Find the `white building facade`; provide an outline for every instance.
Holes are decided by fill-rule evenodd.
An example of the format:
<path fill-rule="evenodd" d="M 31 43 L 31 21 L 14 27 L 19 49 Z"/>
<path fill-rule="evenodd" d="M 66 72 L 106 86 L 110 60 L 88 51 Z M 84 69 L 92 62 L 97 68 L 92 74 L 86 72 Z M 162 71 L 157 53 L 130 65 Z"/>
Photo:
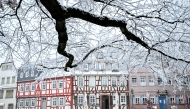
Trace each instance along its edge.
<path fill-rule="evenodd" d="M 16 82 L 17 80 L 16 73 L 15 71 L 12 63 L 8 62 L 9 63 L 1 63 L 0 68 L 0 109 L 16 109 Z"/>

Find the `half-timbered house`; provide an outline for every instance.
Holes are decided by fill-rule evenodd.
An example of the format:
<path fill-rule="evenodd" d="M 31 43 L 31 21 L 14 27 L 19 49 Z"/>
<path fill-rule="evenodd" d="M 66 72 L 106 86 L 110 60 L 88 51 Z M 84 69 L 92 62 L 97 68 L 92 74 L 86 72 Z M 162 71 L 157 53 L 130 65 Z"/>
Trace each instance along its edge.
<path fill-rule="evenodd" d="M 108 58 L 104 58 L 104 57 L 101 51 L 99 52 L 98 52 L 95 60 L 88 60 L 83 63 L 73 74 L 74 74 L 73 79 L 73 109 L 129 109 L 129 96 L 128 77 L 128 73 L 119 71 L 119 68 L 113 58 L 112 59 Z"/>
<path fill-rule="evenodd" d="M 72 86 L 72 77 L 69 75 L 61 75 L 55 74 L 52 76 L 44 77 L 47 75 L 43 74 L 43 69 L 39 68 L 22 68 L 20 69 L 19 69 L 17 81 L 17 109 L 72 109 L 72 95 L 73 91 Z M 43 77 L 45 78 L 39 81 L 35 79 L 37 77 Z M 58 72 L 50 72 L 53 73 L 60 73 Z"/>

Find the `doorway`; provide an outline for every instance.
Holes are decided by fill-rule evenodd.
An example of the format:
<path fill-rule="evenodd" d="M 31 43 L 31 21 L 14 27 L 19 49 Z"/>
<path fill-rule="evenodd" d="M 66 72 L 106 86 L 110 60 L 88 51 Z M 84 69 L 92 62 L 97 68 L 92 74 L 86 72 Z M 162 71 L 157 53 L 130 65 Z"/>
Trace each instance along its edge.
<path fill-rule="evenodd" d="M 164 95 L 160 95 L 159 98 L 159 103 L 160 109 L 167 109 L 166 104 L 166 96 Z"/>
<path fill-rule="evenodd" d="M 109 96 L 107 95 L 103 95 L 102 98 L 102 109 L 109 109 Z"/>

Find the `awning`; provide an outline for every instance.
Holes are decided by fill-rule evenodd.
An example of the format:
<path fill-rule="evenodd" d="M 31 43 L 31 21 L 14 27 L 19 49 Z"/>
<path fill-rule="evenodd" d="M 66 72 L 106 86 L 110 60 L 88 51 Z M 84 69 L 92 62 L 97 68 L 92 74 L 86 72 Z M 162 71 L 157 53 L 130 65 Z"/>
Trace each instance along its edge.
<path fill-rule="evenodd" d="M 4 106 L 4 102 L 0 102 L 0 106 Z"/>

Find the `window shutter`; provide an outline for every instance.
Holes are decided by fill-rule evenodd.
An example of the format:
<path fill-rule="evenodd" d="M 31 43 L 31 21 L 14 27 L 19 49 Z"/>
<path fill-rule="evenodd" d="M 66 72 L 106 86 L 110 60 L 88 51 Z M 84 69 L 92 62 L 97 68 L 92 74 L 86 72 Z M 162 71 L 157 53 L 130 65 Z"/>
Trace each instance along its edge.
<path fill-rule="evenodd" d="M 126 99 L 126 100 L 127 105 L 131 104 L 129 102 L 129 94 Z"/>
<path fill-rule="evenodd" d="M 57 96 L 56 101 L 56 106 L 59 106 L 59 98 Z"/>
<path fill-rule="evenodd" d="M 53 106 L 52 102 L 52 98 L 50 98 L 50 106 Z"/>
<path fill-rule="evenodd" d="M 169 93 L 168 96 L 168 104 L 171 104 L 170 97 Z"/>
<path fill-rule="evenodd" d="M 77 105 L 78 105 L 77 96 L 74 96 L 74 104 Z"/>
<path fill-rule="evenodd" d="M 157 105 L 159 100 L 158 99 L 158 95 L 156 95 L 156 103 Z"/>
<path fill-rule="evenodd" d="M 110 104 L 113 105 L 113 96 L 110 96 Z"/>
<path fill-rule="evenodd" d="M 176 104 L 179 104 L 178 94 L 177 96 L 176 94 Z"/>
<path fill-rule="evenodd" d="M 135 95 L 132 95 L 132 100 L 133 102 L 131 103 L 136 104 L 135 97 Z"/>
<path fill-rule="evenodd" d="M 23 99 L 23 107 L 25 107 L 25 99 Z"/>
<path fill-rule="evenodd" d="M 143 98 L 141 94 L 140 97 L 140 104 L 143 104 Z"/>
<path fill-rule="evenodd" d="M 29 102 L 29 106 L 31 106 L 31 98 L 28 98 Z"/>
<path fill-rule="evenodd" d="M 37 98 L 35 98 L 35 106 L 37 106 Z"/>
<path fill-rule="evenodd" d="M 20 99 L 18 99 L 17 103 L 17 107 L 20 107 Z"/>
<path fill-rule="evenodd" d="M 66 99 L 67 98 L 63 97 L 63 106 L 67 105 L 66 104 Z"/>
<path fill-rule="evenodd" d="M 89 95 L 87 95 L 87 102 L 86 100 L 88 106 L 89 104 Z"/>

